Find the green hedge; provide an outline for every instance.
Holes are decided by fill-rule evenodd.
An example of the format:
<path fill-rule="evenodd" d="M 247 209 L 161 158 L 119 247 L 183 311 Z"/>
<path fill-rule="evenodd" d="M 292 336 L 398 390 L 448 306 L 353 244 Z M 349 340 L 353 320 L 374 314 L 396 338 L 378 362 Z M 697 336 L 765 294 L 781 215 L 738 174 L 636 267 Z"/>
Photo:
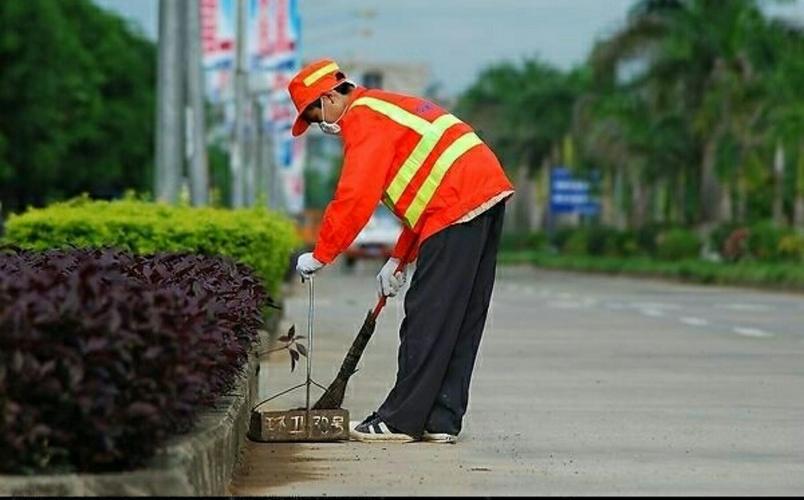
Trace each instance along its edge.
<path fill-rule="evenodd" d="M 692 282 L 728 285 L 744 285 L 797 290 L 804 290 L 804 265 L 789 263 L 771 263 L 749 262 L 732 263 L 710 262 L 697 259 L 689 259 L 672 262 L 655 260 L 647 257 L 633 257 L 629 258 L 557 255 L 544 252 L 504 252 L 499 255 L 500 264 L 530 264 L 549 269 L 564 269 L 574 271 L 594 272 L 640 276 L 654 276 Z"/>
<path fill-rule="evenodd" d="M 698 257 L 702 246 L 702 242 L 694 232 L 684 229 L 671 229 L 661 233 L 657 236 L 656 256 L 660 259 L 674 261 Z"/>
<path fill-rule="evenodd" d="M 628 257 L 643 256 L 666 261 L 676 261 L 696 258 L 701 255 L 704 239 L 696 232 L 690 229 L 660 224 L 653 224 L 634 230 L 622 230 L 598 225 L 558 228 L 549 235 L 544 232 L 536 232 L 504 234 L 501 243 L 502 251 L 534 251 L 551 249 L 555 252 L 563 255 L 580 256 Z M 718 253 L 725 262 L 795 262 L 804 263 L 804 233 L 788 228 L 778 228 L 770 221 L 762 221 L 749 226 L 730 223 L 717 227 L 706 236 L 712 250 Z"/>
<path fill-rule="evenodd" d="M 129 197 L 111 202 L 94 200 L 85 196 L 65 202 L 57 203 L 42 209 L 30 209 L 21 215 L 12 215 L 7 222 L 4 243 L 17 245 L 27 249 L 40 250 L 70 246 L 83 247 L 111 247 L 129 250 L 139 254 L 149 254 L 159 251 L 181 252 L 186 251 L 203 254 L 228 256 L 253 268 L 271 293 L 276 291 L 286 271 L 291 252 L 301 244 L 294 226 L 286 217 L 263 208 L 236 209 L 199 208 L 148 202 Z"/>
<path fill-rule="evenodd" d="M 634 257 L 630 258 L 556 255 L 538 251 L 522 251 L 518 252 L 502 252 L 499 257 L 500 264 L 516 264 L 527 263 L 546 268 L 643 276 L 651 276 L 677 279 L 700 283 L 778 287 L 804 291 L 804 266 L 796 263 L 771 263 L 749 262 L 728 263 L 710 262 L 697 259 L 687 259 L 673 262 L 656 260 L 646 257 Z"/>

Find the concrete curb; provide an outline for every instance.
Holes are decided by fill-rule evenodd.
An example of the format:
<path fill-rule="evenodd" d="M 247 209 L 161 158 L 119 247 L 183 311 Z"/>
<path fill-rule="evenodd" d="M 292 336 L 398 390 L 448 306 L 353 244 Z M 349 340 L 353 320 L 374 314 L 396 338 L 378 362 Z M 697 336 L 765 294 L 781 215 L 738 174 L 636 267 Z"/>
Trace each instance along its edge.
<path fill-rule="evenodd" d="M 252 347 L 247 363 L 237 378 L 231 392 L 221 398 L 217 406 L 200 414 L 196 427 L 189 433 L 172 438 L 146 468 L 128 472 L 100 474 L 75 474 L 24 476 L 0 476 L 0 495 L 21 496 L 43 495 L 56 496 L 196 496 L 227 495 L 231 474 L 241 459 L 250 417 L 250 410 L 258 395 L 259 360 L 257 354 L 261 339 Z"/>

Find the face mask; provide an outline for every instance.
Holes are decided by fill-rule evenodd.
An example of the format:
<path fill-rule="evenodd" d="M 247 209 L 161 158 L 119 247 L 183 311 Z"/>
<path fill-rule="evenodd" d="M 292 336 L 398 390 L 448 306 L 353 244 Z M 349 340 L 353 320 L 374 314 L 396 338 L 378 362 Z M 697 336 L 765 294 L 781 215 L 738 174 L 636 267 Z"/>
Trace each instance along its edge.
<path fill-rule="evenodd" d="M 322 96 L 321 101 L 322 121 L 318 123 L 320 128 L 323 133 L 331 135 L 340 135 L 341 131 L 341 127 L 337 122 L 341 119 L 345 110 L 341 114 L 334 122 L 327 122 L 324 118 L 324 100 Z"/>

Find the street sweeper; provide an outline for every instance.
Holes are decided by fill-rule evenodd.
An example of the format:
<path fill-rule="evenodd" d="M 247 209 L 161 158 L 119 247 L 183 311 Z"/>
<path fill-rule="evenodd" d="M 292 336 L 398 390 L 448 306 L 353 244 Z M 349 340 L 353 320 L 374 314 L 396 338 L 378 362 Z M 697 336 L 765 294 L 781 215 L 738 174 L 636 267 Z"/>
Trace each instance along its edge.
<path fill-rule="evenodd" d="M 343 168 L 332 200 L 326 207 L 314 251 L 300 255 L 295 268 L 306 278 L 330 263 L 347 248 L 368 221 L 380 200 L 402 221 L 403 229 L 392 255 L 377 276 L 379 295 L 393 297 L 407 281 L 407 264 L 417 261 L 404 302 L 405 317 L 401 324 L 396 382 L 383 403 L 351 431 L 352 438 L 363 441 L 404 442 L 413 441 L 456 442 L 468 404 L 470 381 L 487 314 L 495 276 L 496 261 L 506 202 L 514 189 L 493 152 L 464 121 L 425 99 L 359 86 L 349 80 L 334 60 L 320 59 L 305 66 L 289 83 L 288 89 L 298 113 L 292 129 L 294 137 L 304 133 L 313 122 L 326 134 L 340 135 L 343 143 Z"/>

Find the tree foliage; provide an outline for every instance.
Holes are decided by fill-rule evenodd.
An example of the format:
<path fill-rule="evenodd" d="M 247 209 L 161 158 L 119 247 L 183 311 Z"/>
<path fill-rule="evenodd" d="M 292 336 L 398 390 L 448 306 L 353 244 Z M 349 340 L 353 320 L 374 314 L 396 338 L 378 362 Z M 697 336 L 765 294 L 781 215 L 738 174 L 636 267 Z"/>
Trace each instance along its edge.
<path fill-rule="evenodd" d="M 126 188 L 143 189 L 149 186 L 153 160 L 156 53 L 154 45 L 116 16 L 103 10 L 88 0 L 27 0 L 0 2 L 0 171 L 0 194 L 5 210 L 14 210 L 86 192 L 103 198 L 119 194 Z"/>
<path fill-rule="evenodd" d="M 601 170 L 614 206 L 632 226 L 640 226 L 654 221 L 707 225 L 737 220 L 754 220 L 770 217 L 774 200 L 783 197 L 786 219 L 791 220 L 795 198 L 804 207 L 804 80 L 804 31 L 764 14 L 760 0 L 641 0 L 634 5 L 621 29 L 594 45 L 586 63 L 567 73 L 538 61 L 528 61 L 519 67 L 506 63 L 487 69 L 460 99 L 459 107 L 469 121 L 488 132 L 484 135 L 511 168 L 523 161 L 533 171 L 563 159 L 557 153 L 570 135 L 579 167 Z M 784 192 L 775 192 L 774 160 L 781 151 L 785 167 Z"/>

